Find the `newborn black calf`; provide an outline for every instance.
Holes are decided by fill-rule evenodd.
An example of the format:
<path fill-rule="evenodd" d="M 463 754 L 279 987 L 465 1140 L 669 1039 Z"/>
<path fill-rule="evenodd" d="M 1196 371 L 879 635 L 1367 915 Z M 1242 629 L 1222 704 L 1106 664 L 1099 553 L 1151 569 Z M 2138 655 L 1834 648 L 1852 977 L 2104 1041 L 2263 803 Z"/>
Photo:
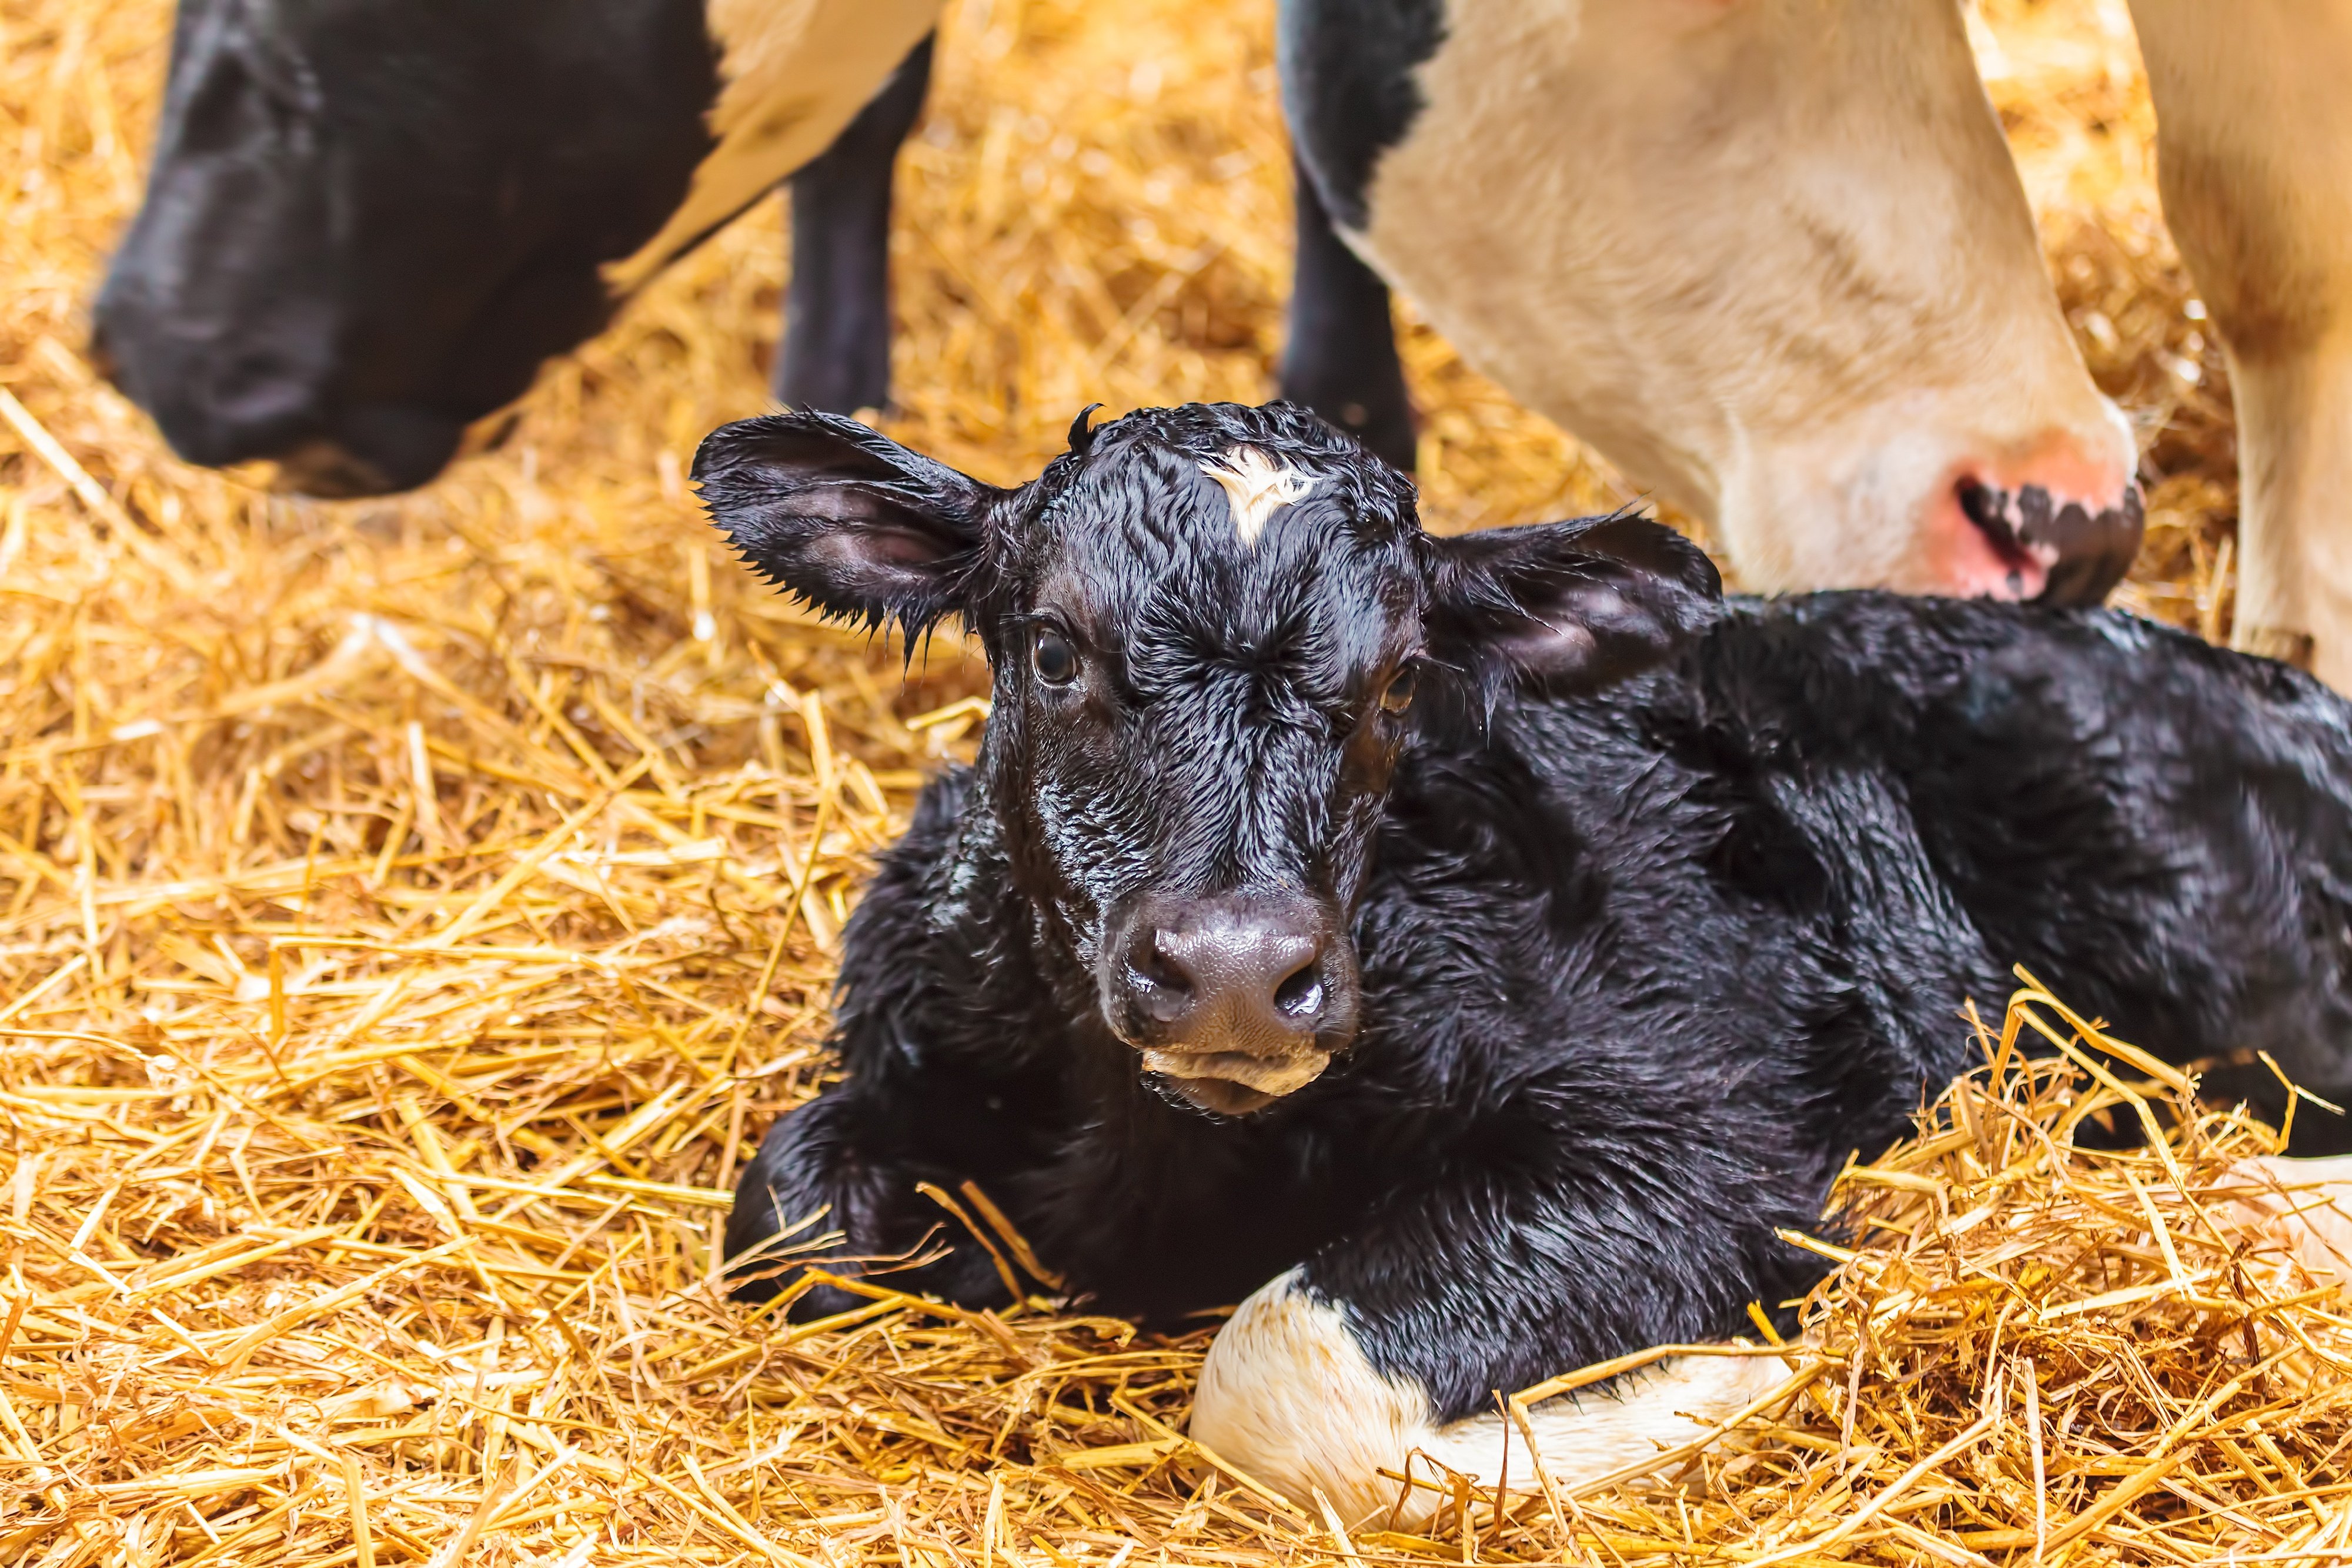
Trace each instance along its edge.
<path fill-rule="evenodd" d="M 890 1282 L 976 1306 L 1006 1299 L 992 1259 L 917 1186 L 976 1182 L 1076 1291 L 1158 1322 L 1248 1298 L 1211 1354 L 1192 1429 L 1227 1457 L 1300 1495 L 1317 1484 L 1354 1512 L 1413 1446 L 1492 1478 L 1501 1438 L 1492 1396 L 1639 1346 L 1722 1336 L 1811 1285 L 1820 1266 L 1773 1232 L 1815 1223 L 1830 1176 L 1852 1150 L 1878 1151 L 1968 1059 L 1962 1002 L 1999 1005 L 2015 962 L 2174 1061 L 2263 1048 L 2315 1087 L 2352 1079 L 2345 971 L 2352 888 L 2352 710 L 2312 680 L 2119 614 L 1851 593 L 1727 604 L 1705 556 L 1656 524 L 1620 517 L 1436 538 L 1420 531 L 1408 483 L 1300 411 L 1219 405 L 1143 412 L 1087 433 L 1029 486 L 996 490 L 831 415 L 749 420 L 711 435 L 695 465 L 708 505 L 751 564 L 829 613 L 921 631 L 959 616 L 986 644 L 995 703 L 977 765 L 932 783 L 847 930 L 838 1023 L 845 1082 L 777 1123 L 742 1180 L 727 1239 L 740 1252 L 824 1209 L 844 1259 L 931 1249 Z M 1555 1479 L 1604 1467 L 1781 1370 L 1732 1359 L 1690 1360 L 1625 1398 L 1538 1412 Z M 804 1315 L 850 1304 L 824 1289 L 798 1299 Z"/>

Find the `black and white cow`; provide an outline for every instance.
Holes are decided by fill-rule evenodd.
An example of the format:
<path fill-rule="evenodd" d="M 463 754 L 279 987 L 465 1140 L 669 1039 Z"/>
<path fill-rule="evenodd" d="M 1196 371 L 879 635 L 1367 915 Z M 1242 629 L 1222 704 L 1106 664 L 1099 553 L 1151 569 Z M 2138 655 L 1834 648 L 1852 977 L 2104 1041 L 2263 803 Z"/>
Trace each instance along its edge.
<path fill-rule="evenodd" d="M 2095 603 L 2128 568 L 2142 531 L 2132 432 L 2086 374 L 2047 277 L 2025 195 L 1952 0 L 1281 0 L 1285 105 L 1304 165 L 1347 240 L 1487 375 L 1604 453 L 1629 478 L 1704 517 L 1747 588 L 1774 592 L 1843 586 Z M 2227 350 L 2244 453 L 2237 645 L 2298 660 L 2352 690 L 2352 11 L 2337 0 L 2130 0 L 2156 107 L 2164 214 Z"/>
<path fill-rule="evenodd" d="M 1388 282 L 1410 295 L 1481 370 L 1709 525 L 1748 587 L 1772 591 L 1845 586 L 2095 603 L 2128 568 L 2141 531 L 2131 430 L 2086 375 L 2045 273 L 2024 195 L 1948 0 L 1281 0 L 1283 97 L 1299 156 L 1297 261 L 1283 389 L 1409 471 L 1415 436 L 1389 320 Z M 782 178 L 793 177 L 793 261 L 777 391 L 785 402 L 851 412 L 888 398 L 887 220 L 893 153 L 920 105 L 938 0 L 515 0 L 488 9 L 451 0 L 183 0 L 149 193 L 97 308 L 99 349 L 181 453 L 205 464 L 277 456 L 295 487 L 338 493 L 414 486 L 440 470 L 467 424 L 519 394 L 540 362 L 594 331 L 619 298 Z M 2159 110 L 2165 208 L 2230 352 L 2247 461 L 2236 638 L 2352 686 L 2352 562 L 2336 519 L 2352 472 L 2352 13 L 2332 0 L 2134 0 Z"/>
<path fill-rule="evenodd" d="M 469 424 L 518 398 L 543 363 L 598 331 L 631 290 L 790 175 L 793 258 L 776 386 L 786 401 L 849 411 L 888 402 L 887 238 L 893 162 L 926 93 L 937 0 L 181 0 L 145 201 L 118 249 L 94 311 L 94 353 L 185 458 L 212 465 L 274 458 L 290 487 L 337 496 L 410 488 L 440 473 Z"/>
<path fill-rule="evenodd" d="M 118 250 L 94 311 L 94 353 L 184 458 L 212 465 L 271 458 L 289 487 L 331 496 L 405 489 L 433 478 L 454 455 L 467 426 L 520 396 L 541 364 L 598 331 L 632 290 L 788 177 L 793 248 L 775 391 L 787 404 L 850 412 L 889 402 L 888 235 L 895 158 L 928 89 L 938 0 L 517 0 L 488 8 L 457 0 L 180 0 L 168 85 L 143 205 Z M 1381 283 L 1334 235 L 1307 197 L 1297 304 L 1304 340 L 1318 345 L 1293 389 L 1409 469 L 1415 442 Z"/>
<path fill-rule="evenodd" d="M 1706 558 L 1664 527 L 1622 516 L 1438 538 L 1419 529 L 1410 485 L 1304 411 L 1279 404 L 1149 410 L 1087 432 L 1030 485 L 997 490 L 835 416 L 772 415 L 716 432 L 695 464 L 706 503 L 750 564 L 828 614 L 919 632 L 959 618 L 984 642 L 995 685 L 979 763 L 934 781 L 849 925 L 836 1025 L 845 1080 L 778 1122 L 743 1176 L 727 1236 L 730 1253 L 835 1228 L 842 1260 L 932 1250 L 892 1281 L 974 1305 L 1004 1300 L 992 1260 L 917 1189 L 976 1182 L 1070 1283 L 1109 1310 L 1161 1322 L 1242 1301 L 1208 1361 L 1194 1434 L 1297 1496 L 1317 1485 L 1356 1514 L 1413 1446 L 1494 1475 L 1493 1393 L 1650 1344 L 1721 1337 L 1809 1287 L 1819 1267 L 1774 1231 L 1811 1224 L 1848 1152 L 1884 1147 L 1967 1058 L 1962 1003 L 2002 997 L 2018 961 L 2168 1061 L 2261 1047 L 2315 1088 L 2352 1080 L 2352 706 L 2301 674 L 2117 613 L 1862 592 L 1727 602 Z M 1755 1363 L 1709 1359 L 1669 1370 L 1643 1398 L 1544 1411 L 1538 1428 L 1557 1477 L 1591 1473 L 1753 1389 Z M 2263 1088 L 2260 1070 L 2207 1081 L 2230 1094 Z M 830 1287 L 798 1298 L 802 1314 L 848 1304 Z"/>

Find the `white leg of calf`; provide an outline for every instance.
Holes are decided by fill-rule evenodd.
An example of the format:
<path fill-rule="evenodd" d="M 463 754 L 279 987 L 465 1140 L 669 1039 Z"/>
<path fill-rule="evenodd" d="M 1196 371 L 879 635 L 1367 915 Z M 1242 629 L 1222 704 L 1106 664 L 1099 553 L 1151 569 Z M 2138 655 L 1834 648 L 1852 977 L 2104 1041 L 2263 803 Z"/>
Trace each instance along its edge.
<path fill-rule="evenodd" d="M 1295 1269 L 1252 1294 L 1213 1343 L 1199 1385 L 1190 1431 L 1220 1457 L 1307 1507 L 1318 1489 L 1350 1523 L 1381 1513 L 1397 1501 L 1399 1487 L 1378 1471 L 1402 1472 L 1415 1452 L 1476 1478 L 1489 1492 L 1508 1458 L 1507 1488 L 1525 1496 L 1539 1486 L 1522 1436 L 1499 1413 L 1438 1426 L 1421 1388 L 1381 1375 L 1360 1348 L 1340 1308 L 1311 1298 Z M 1785 1364 L 1769 1357 L 1685 1357 L 1580 1396 L 1550 1400 L 1530 1413 L 1545 1470 L 1556 1486 L 1589 1479 L 1692 1438 L 1786 1378 Z M 1407 1527 L 1424 1521 L 1442 1501 L 1441 1495 L 1418 1488 L 1399 1516 Z M 1442 1479 L 1425 1461 L 1417 1473 Z"/>
<path fill-rule="evenodd" d="M 2246 1184 L 2245 1195 L 2230 1200 L 2236 1218 L 2262 1225 L 2321 1282 L 2352 1283 L 2352 1155 L 2302 1159 L 2281 1156 L 2257 1156 L 2239 1163 L 2237 1172 Z"/>

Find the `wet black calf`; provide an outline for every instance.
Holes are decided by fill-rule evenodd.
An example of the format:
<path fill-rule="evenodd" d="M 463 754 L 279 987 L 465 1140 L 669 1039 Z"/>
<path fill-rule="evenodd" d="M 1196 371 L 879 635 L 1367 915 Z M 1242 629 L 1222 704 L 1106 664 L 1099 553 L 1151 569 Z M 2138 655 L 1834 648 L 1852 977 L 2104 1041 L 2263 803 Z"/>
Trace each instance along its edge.
<path fill-rule="evenodd" d="M 920 1253 L 892 1282 L 978 1306 L 1005 1299 L 995 1266 L 917 1186 L 977 1182 L 1069 1282 L 1108 1309 L 1162 1322 L 1248 1298 L 1211 1355 L 1194 1431 L 1283 1484 L 1363 1503 L 1372 1469 L 1419 1445 L 1473 1469 L 1496 1439 L 1491 1393 L 1654 1343 L 1725 1336 L 1817 1276 L 1774 1228 L 1814 1224 L 1829 1176 L 1852 1150 L 1878 1150 L 1966 1060 L 1965 1000 L 1997 1006 L 2016 961 L 2174 1061 L 2263 1048 L 2315 1086 L 2352 1080 L 2345 969 L 2352 901 L 2352 708 L 2307 678 L 2119 614 L 1853 593 L 1726 603 L 1706 558 L 1663 527 L 1621 517 L 1439 538 L 1421 532 L 1407 483 L 1305 413 L 1279 405 L 1146 411 L 1075 439 L 1034 483 L 992 489 L 845 420 L 810 413 L 747 421 L 712 435 L 696 464 L 709 506 L 751 564 L 827 612 L 916 632 L 960 616 L 987 645 L 995 704 L 977 765 L 935 781 L 848 928 L 837 1027 L 845 1082 L 777 1123 L 741 1182 L 728 1241 L 739 1252 L 821 1212 L 836 1260 Z M 1651 1399 L 1555 1414 L 1541 1434 L 1557 1476 L 1746 1396 L 1755 1363 L 1696 1362 Z M 846 1304 L 824 1289 L 798 1298 L 803 1314 Z M 753 1258 L 740 1288 L 773 1291 Z"/>

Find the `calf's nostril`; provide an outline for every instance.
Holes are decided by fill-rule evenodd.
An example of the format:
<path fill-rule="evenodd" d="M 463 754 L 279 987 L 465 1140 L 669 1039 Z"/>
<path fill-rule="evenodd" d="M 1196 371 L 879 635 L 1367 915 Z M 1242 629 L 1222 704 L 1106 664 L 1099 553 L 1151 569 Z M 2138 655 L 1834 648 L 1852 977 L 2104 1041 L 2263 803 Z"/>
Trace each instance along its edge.
<path fill-rule="evenodd" d="M 1274 1002 L 1279 1012 L 1291 1019 L 1302 1020 L 1310 1019 L 1320 1011 L 1324 997 L 1324 988 L 1318 973 L 1318 965 L 1311 960 L 1280 981 L 1274 993 Z"/>
<path fill-rule="evenodd" d="M 1149 985 L 1177 994 L 1188 994 L 1194 988 L 1195 977 L 1176 949 L 1168 932 L 1153 932 L 1140 950 L 1135 967 L 1137 974 Z"/>
<path fill-rule="evenodd" d="M 1144 1018 L 1162 1026 L 1178 1024 L 1193 1009 L 1197 979 L 1171 947 L 1169 932 L 1148 927 L 1137 933 L 1128 946 L 1125 964 L 1125 988 L 1130 1005 Z"/>

